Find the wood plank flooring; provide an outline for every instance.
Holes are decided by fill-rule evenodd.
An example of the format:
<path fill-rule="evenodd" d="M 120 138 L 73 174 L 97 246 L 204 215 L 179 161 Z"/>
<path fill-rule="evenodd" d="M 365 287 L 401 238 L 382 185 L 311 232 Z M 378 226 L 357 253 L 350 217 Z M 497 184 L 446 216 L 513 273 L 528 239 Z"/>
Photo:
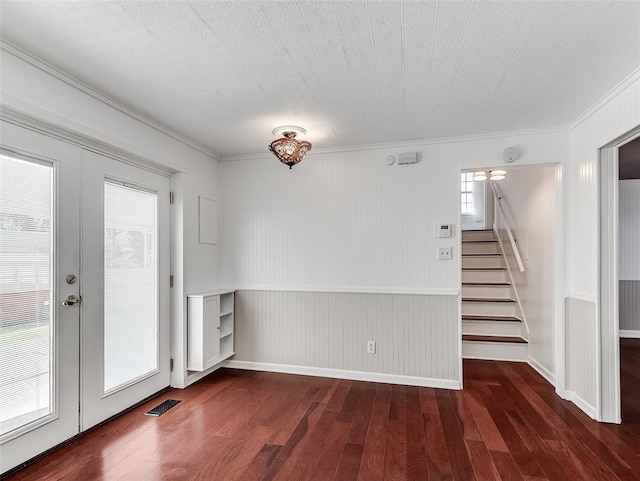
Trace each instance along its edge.
<path fill-rule="evenodd" d="M 12 476 L 10 481 L 61 480 L 212 480 L 216 481 L 249 480 L 371 481 L 502 480 L 507 481 L 640 480 L 640 340 L 622 340 L 623 425 L 600 425 L 554 394 L 553 388 L 525 363 L 464 360 L 464 391 L 455 391 L 258 372 L 221 370 L 185 390 L 172 390 L 55 451 Z M 147 417 L 143 413 L 168 398 L 182 399 L 181 403 L 159 418 Z"/>

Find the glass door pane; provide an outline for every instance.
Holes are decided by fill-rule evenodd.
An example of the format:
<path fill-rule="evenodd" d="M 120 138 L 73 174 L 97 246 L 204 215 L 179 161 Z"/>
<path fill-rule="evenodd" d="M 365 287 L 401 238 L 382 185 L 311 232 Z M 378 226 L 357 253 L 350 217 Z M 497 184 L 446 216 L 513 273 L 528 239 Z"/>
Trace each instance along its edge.
<path fill-rule="evenodd" d="M 53 385 L 53 351 L 52 346 L 55 318 L 51 308 L 53 264 L 53 169 L 51 165 L 25 161 L 0 155 L 0 438 L 51 414 L 54 408 L 52 399 Z"/>
<path fill-rule="evenodd" d="M 124 184 L 106 181 L 104 185 L 104 393 L 109 392 L 130 384 L 158 370 L 158 243 L 157 220 L 157 194 Z"/>

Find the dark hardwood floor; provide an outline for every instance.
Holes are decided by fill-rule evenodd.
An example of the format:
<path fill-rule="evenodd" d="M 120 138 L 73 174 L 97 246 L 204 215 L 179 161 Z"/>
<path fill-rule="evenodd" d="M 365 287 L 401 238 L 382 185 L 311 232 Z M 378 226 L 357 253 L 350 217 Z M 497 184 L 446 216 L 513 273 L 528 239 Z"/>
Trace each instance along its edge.
<path fill-rule="evenodd" d="M 556 397 L 552 387 L 526 364 L 485 361 L 464 361 L 465 390 L 456 391 L 267 373 L 221 370 L 185 390 L 174 390 L 98 428 L 32 464 L 9 479 L 13 481 L 54 480 L 313 480 L 317 481 L 474 480 L 536 481 L 599 480 L 640 480 L 640 340 L 622 341 L 623 425 L 596 424 L 570 403 Z M 144 416 L 144 412 L 168 398 L 182 399 L 181 403 L 159 418 Z"/>

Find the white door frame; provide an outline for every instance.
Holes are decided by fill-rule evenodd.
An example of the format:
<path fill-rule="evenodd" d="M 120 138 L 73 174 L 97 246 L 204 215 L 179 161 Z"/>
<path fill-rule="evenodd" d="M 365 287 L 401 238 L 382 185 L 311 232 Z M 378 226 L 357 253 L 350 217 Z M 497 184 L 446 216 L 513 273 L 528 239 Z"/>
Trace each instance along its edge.
<path fill-rule="evenodd" d="M 599 240 L 598 278 L 597 294 L 598 306 L 597 312 L 599 331 L 598 357 L 599 361 L 597 418 L 599 422 L 621 423 L 620 368 L 619 332 L 618 239 L 618 190 L 619 173 L 618 151 L 619 147 L 640 136 L 640 125 L 609 143 L 599 150 L 598 220 Z"/>

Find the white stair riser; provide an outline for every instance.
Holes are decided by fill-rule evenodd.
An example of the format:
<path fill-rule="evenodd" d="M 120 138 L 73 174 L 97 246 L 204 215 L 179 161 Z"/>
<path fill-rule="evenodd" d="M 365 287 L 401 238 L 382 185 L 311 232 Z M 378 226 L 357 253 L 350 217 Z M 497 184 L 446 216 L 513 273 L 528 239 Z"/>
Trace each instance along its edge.
<path fill-rule="evenodd" d="M 516 317 L 516 304 L 512 302 L 468 302 L 462 301 L 462 314 L 470 315 L 505 316 L 512 316 Z"/>
<path fill-rule="evenodd" d="M 499 253 L 499 247 L 497 242 L 479 242 L 477 243 L 474 242 L 470 243 L 462 243 L 462 254 L 492 254 Z"/>
<path fill-rule="evenodd" d="M 488 256 L 486 257 L 482 256 L 478 257 L 474 256 L 471 257 L 467 256 L 462 256 L 462 267 L 484 267 L 488 268 L 495 267 L 503 267 L 504 263 L 502 257 L 494 256 Z"/>
<path fill-rule="evenodd" d="M 484 359 L 514 361 L 527 361 L 528 355 L 528 345 L 523 343 L 504 343 L 482 342 L 463 341 L 462 346 L 462 350 L 463 358 L 472 359 Z"/>
<path fill-rule="evenodd" d="M 512 290 L 510 286 L 462 286 L 462 297 L 492 297 L 513 298 Z"/>
<path fill-rule="evenodd" d="M 495 233 L 492 230 L 488 231 L 462 231 L 462 240 L 491 240 L 495 239 Z"/>
<path fill-rule="evenodd" d="M 507 277 L 506 271 L 502 270 L 493 271 L 475 270 L 462 270 L 462 282 L 508 282 Z"/>
<path fill-rule="evenodd" d="M 509 322 L 505 321 L 463 321 L 462 326 L 462 333 L 465 334 L 486 335 L 503 336 L 522 336 L 522 323 L 518 321 Z"/>

